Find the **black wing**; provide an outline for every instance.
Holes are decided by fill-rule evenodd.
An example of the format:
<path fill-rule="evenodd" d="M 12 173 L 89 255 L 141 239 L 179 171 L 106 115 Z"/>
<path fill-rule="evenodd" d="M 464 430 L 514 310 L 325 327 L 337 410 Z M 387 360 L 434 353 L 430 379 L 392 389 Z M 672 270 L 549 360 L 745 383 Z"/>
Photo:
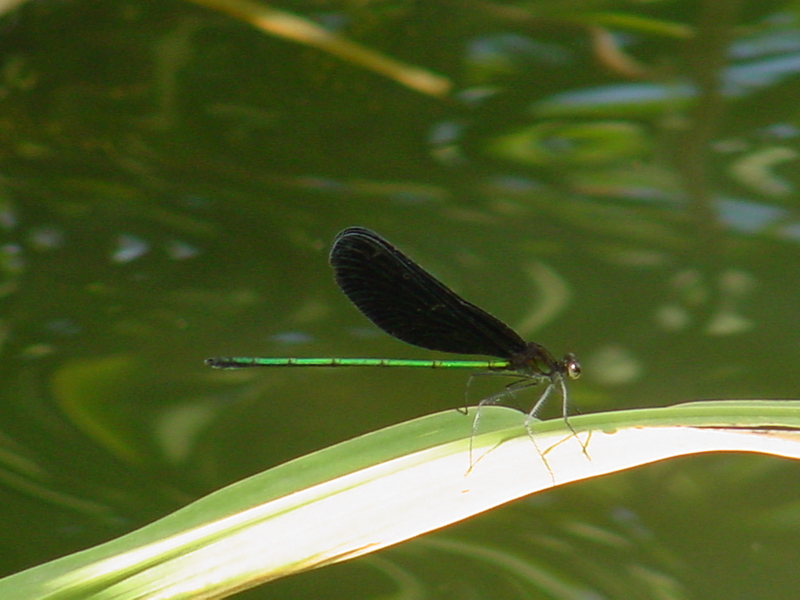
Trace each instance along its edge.
<path fill-rule="evenodd" d="M 434 350 L 454 353 L 487 355 L 506 359 L 525 351 L 526 343 L 517 333 L 496 318 L 460 297 L 376 233 L 364 228 L 352 227 L 340 232 L 335 239 L 330 254 L 330 262 L 334 270 L 337 284 L 356 307 L 377 326 L 394 337 L 410 344 Z"/>

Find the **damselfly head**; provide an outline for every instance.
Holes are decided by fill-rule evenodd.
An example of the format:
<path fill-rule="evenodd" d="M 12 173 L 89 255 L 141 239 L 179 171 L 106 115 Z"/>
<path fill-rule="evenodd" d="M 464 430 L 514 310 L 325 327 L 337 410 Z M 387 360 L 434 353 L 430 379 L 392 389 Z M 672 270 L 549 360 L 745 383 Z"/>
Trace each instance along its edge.
<path fill-rule="evenodd" d="M 581 366 L 575 355 L 572 353 L 565 354 L 562 364 L 562 371 L 571 379 L 576 379 L 580 377 L 581 373 Z"/>

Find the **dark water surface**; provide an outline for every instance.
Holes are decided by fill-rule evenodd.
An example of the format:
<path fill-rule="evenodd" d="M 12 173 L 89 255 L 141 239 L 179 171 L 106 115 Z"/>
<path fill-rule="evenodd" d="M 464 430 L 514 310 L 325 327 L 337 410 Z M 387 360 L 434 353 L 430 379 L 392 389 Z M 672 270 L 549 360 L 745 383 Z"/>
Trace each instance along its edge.
<path fill-rule="evenodd" d="M 0 194 L 0 507 L 0 575 L 10 573 L 118 536 L 237 479 L 358 434 L 463 403 L 465 373 L 366 369 L 210 371 L 202 360 L 216 355 L 443 357 L 393 340 L 370 325 L 337 290 L 326 262 L 330 241 L 344 226 L 365 225 L 390 239 L 458 292 L 556 353 L 576 352 L 585 374 L 569 388 L 580 412 L 661 405 L 706 398 L 797 398 L 800 394 L 800 240 L 797 107 L 800 23 L 790 4 L 654 3 L 634 15 L 630 6 L 549 3 L 546 10 L 466 2 L 281 6 L 384 54 L 448 77 L 455 88 L 446 98 L 423 93 L 307 46 L 264 34 L 233 18 L 186 3 L 136 1 L 113 3 L 28 3 L 3 18 L 0 128 L 5 139 Z M 435 598 L 797 598 L 800 467 L 789 461 L 759 456 L 711 455 L 679 459 L 541 494 L 371 557 L 277 582 L 242 595 L 248 598 L 368 598 L 413 593 Z M 496 390 L 496 382 L 478 381 L 474 394 Z"/>

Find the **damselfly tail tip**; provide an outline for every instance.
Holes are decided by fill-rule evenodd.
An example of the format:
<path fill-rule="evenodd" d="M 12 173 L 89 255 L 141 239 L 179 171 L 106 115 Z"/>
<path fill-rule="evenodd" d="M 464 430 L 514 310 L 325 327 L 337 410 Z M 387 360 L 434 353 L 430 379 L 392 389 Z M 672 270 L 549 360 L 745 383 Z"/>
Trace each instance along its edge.
<path fill-rule="evenodd" d="M 217 357 L 212 357 L 204 360 L 204 364 L 210 367 L 218 369 L 226 369 L 235 368 L 237 365 L 232 364 L 230 360 L 225 358 Z"/>

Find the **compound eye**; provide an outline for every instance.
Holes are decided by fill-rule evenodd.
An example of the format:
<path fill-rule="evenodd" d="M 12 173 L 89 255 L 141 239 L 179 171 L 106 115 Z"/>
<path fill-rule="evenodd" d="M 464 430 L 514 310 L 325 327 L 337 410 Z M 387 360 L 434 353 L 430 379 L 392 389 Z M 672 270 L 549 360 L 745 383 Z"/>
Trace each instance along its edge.
<path fill-rule="evenodd" d="M 564 361 L 565 366 L 566 364 L 566 370 L 567 374 L 570 379 L 576 379 L 580 377 L 581 373 L 581 366 L 574 354 L 570 353 L 565 356 Z"/>

